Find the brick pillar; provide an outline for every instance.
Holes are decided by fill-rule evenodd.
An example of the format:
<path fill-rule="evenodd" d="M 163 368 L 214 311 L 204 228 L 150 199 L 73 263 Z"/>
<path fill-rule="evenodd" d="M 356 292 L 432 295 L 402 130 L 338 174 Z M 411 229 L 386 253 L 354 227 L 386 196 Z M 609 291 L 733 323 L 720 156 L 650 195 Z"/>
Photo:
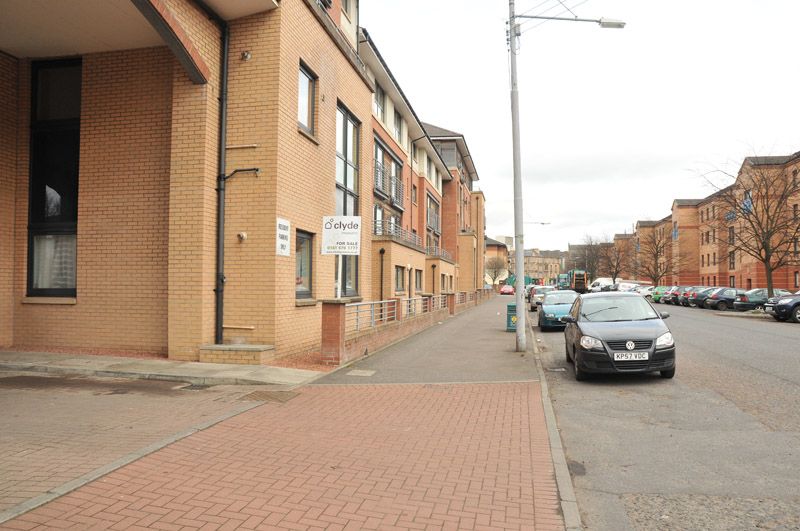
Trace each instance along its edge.
<path fill-rule="evenodd" d="M 346 307 L 345 303 L 339 300 L 333 299 L 322 301 L 321 326 L 321 356 L 323 364 L 336 365 L 340 365 L 342 359 L 344 355 L 345 345 L 345 327 Z"/>
<path fill-rule="evenodd" d="M 216 188 L 218 125 L 219 120 L 216 81 L 203 85 L 194 85 L 176 63 L 173 80 L 172 122 L 169 199 L 168 276 L 168 354 L 171 359 L 194 361 L 199 360 L 199 346 L 214 343 L 214 301 L 216 225 Z"/>
<path fill-rule="evenodd" d="M 13 342 L 13 301 L 14 243 L 15 189 L 17 148 L 17 115 L 18 111 L 17 92 L 18 88 L 17 77 L 18 61 L 8 56 L 0 54 L 0 347 L 10 346 Z"/>
<path fill-rule="evenodd" d="M 449 293 L 451 294 L 447 294 L 447 302 L 449 310 L 449 314 L 451 315 L 455 315 L 456 305 L 456 294 L 454 293 Z"/>
<path fill-rule="evenodd" d="M 404 308 L 403 299 L 401 298 L 394 298 L 395 312 L 395 320 L 398 321 L 402 320 L 406 317 Z"/>

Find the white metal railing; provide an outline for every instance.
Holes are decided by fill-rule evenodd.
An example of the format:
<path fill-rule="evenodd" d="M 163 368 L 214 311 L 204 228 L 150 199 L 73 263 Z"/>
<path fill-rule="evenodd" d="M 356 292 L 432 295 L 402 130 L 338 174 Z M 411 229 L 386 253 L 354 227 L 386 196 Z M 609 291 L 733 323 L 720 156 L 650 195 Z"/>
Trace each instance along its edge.
<path fill-rule="evenodd" d="M 463 304 L 466 302 L 466 298 L 467 294 L 466 292 L 458 292 L 457 295 L 456 300 L 456 304 Z"/>
<path fill-rule="evenodd" d="M 476 298 L 476 292 L 468 292 L 467 295 L 467 302 L 471 302 L 475 300 Z"/>
<path fill-rule="evenodd" d="M 440 247 L 428 246 L 426 249 L 426 254 L 429 256 L 440 257 L 448 260 L 452 260 L 451 254 L 446 250 Z"/>
<path fill-rule="evenodd" d="M 425 297 L 414 297 L 414 298 L 403 299 L 404 318 L 410 318 L 428 312 L 428 305 Z"/>
<path fill-rule="evenodd" d="M 400 177 L 391 175 L 390 167 L 386 166 L 380 161 L 375 160 L 374 163 L 374 182 L 375 189 L 390 198 L 391 202 L 402 209 L 403 205 L 404 191 L 404 183 Z"/>
<path fill-rule="evenodd" d="M 431 311 L 435 311 L 448 308 L 448 302 L 447 295 L 437 295 L 431 297 Z"/>
<path fill-rule="evenodd" d="M 383 220 L 374 220 L 373 229 L 373 234 L 381 236 L 391 236 L 412 244 L 418 247 L 422 247 L 422 241 L 419 235 L 413 233 L 401 227 L 399 224 L 388 219 Z"/>
<path fill-rule="evenodd" d="M 397 310 L 398 306 L 397 301 L 393 300 L 378 301 L 354 303 L 347 304 L 345 310 L 345 334 L 354 333 L 376 327 L 397 320 L 398 314 Z"/>

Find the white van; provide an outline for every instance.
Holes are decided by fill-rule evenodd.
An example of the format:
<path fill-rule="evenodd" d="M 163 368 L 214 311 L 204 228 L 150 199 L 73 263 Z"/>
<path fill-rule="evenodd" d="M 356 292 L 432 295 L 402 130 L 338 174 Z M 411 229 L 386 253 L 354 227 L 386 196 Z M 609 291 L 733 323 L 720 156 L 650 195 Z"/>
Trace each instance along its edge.
<path fill-rule="evenodd" d="M 608 287 L 614 284 L 611 278 L 604 277 L 596 279 L 590 284 L 588 292 L 598 292 L 602 291 L 604 287 Z"/>

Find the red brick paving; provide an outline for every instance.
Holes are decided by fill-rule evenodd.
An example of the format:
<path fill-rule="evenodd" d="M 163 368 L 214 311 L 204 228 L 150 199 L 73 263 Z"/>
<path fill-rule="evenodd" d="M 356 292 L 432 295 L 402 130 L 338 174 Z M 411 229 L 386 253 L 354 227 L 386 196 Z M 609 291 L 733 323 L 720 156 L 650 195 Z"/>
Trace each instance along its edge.
<path fill-rule="evenodd" d="M 269 403 L 182 440 L 1 526 L 7 529 L 65 528 L 140 529 L 535 529 L 540 530 L 563 529 L 538 382 L 478 384 L 315 386 L 305 387 L 297 397 L 287 403 Z"/>

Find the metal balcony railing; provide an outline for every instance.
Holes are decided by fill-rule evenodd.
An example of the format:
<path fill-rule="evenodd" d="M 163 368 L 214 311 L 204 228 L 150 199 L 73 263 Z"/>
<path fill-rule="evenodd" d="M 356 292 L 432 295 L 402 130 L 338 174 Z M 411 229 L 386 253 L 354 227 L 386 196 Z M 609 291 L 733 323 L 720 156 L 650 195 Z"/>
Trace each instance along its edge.
<path fill-rule="evenodd" d="M 422 240 L 419 236 L 403 228 L 398 224 L 394 223 L 389 220 L 374 220 L 373 229 L 373 234 L 379 236 L 389 236 L 422 248 Z"/>
<path fill-rule="evenodd" d="M 429 246 L 426 249 L 426 255 L 430 256 L 443 258 L 447 260 L 452 260 L 452 257 L 450 253 L 441 247 Z"/>
<path fill-rule="evenodd" d="M 375 190 L 384 196 L 390 199 L 392 204 L 398 207 L 402 210 L 403 206 L 404 190 L 404 183 L 400 177 L 391 175 L 390 167 L 385 165 L 379 161 L 374 161 L 374 172 Z"/>

